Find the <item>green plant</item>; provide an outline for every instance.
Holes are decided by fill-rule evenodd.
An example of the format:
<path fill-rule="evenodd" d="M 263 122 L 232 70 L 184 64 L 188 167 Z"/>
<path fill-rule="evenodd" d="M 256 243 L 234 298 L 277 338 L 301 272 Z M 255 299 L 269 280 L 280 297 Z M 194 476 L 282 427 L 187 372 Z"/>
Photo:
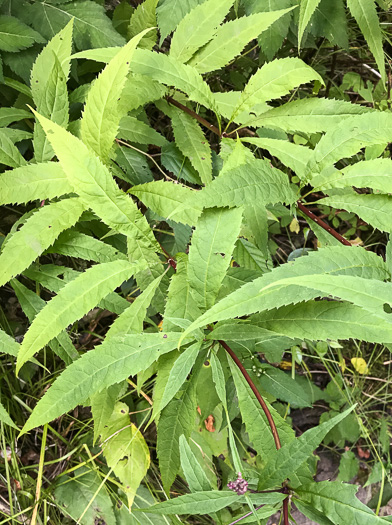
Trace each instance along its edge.
<path fill-rule="evenodd" d="M 100 440 L 106 464 L 105 480 L 113 474 L 133 515 L 208 515 L 218 523 L 259 523 L 282 507 L 284 525 L 288 525 L 291 498 L 302 513 L 320 523 L 381 523 L 386 522 L 354 497 L 356 488 L 340 481 L 315 483 L 313 453 L 331 430 L 354 411 L 354 404 L 296 438 L 292 427 L 269 401 L 278 398 L 296 407 L 310 406 L 321 393 L 315 386 L 305 387 L 269 363 L 279 362 L 284 350 L 296 355 L 301 341 L 330 343 L 351 338 L 378 344 L 392 344 L 390 243 L 385 258 L 352 244 L 345 236 L 308 209 L 315 203 L 329 210 L 344 210 L 382 232 L 391 233 L 391 159 L 379 158 L 392 138 L 392 113 L 336 99 L 318 98 L 317 91 L 325 84 L 321 74 L 297 57 L 277 58 L 252 71 L 242 90 L 211 90 L 208 76 L 233 61 L 257 36 L 268 59 L 278 51 L 277 31 L 297 15 L 300 43 L 311 19 L 328 9 L 327 2 L 301 2 L 299 13 L 290 2 L 275 2 L 283 9 L 257 13 L 257 2 L 243 2 L 241 10 L 231 1 L 206 0 L 180 16 L 167 53 L 152 51 L 157 41 L 156 12 L 162 39 L 174 28 L 161 3 L 146 0 L 133 14 L 124 33 L 120 11 L 131 16 L 124 2 L 113 11 L 118 33 L 96 2 L 78 2 L 59 9 L 56 2 L 27 4 L 15 13 L 38 28 L 38 18 L 44 9 L 57 33 L 34 59 L 29 86 L 5 75 L 4 84 L 20 93 L 13 107 L 0 108 L 0 161 L 11 169 L 1 175 L 1 204 L 30 204 L 4 240 L 0 257 L 0 286 L 10 284 L 31 324 L 20 345 L 1 330 L 1 350 L 16 357 L 17 375 L 36 365 L 37 354 L 48 345 L 65 367 L 24 423 L 21 435 L 44 424 L 44 445 L 48 423 L 79 405 L 91 406 L 95 440 Z M 274 268 L 268 236 L 268 225 L 285 212 L 291 222 L 304 216 L 322 247 Z M 157 452 L 163 488 L 167 495 L 180 472 L 191 493 L 156 504 L 139 486 L 151 463 L 149 448 L 141 430 L 155 423 L 157 427 Z M 118 315 L 100 344 L 84 353 L 77 351 L 67 330 L 97 305 Z M 347 2 L 385 79 L 380 28 L 373 1 Z M 124 401 L 130 376 L 136 376 L 138 390 L 155 377 L 152 407 L 136 426 Z M 112 522 L 109 494 L 96 473 L 83 466 L 79 473 L 88 489 L 82 518 L 95 500 Z M 220 490 L 197 447 L 210 449 L 209 457 L 225 456 L 220 469 L 231 490 Z M 51 253 L 88 262 L 74 268 L 51 264 Z M 43 39 L 25 23 L 26 43 L 15 41 L 15 52 Z M 56 488 L 56 498 L 63 504 L 76 479 L 70 477 Z M 241 441 L 241 421 L 245 426 L 249 445 L 257 452 L 257 461 L 251 462 Z M 217 440 L 202 435 L 203 422 L 213 415 Z M 379 155 L 363 161 L 355 157 L 362 148 L 379 148 Z M 146 150 L 147 144 L 162 148 L 160 166 Z M 321 33 L 340 46 L 337 34 L 324 24 Z M 87 20 L 92 15 L 100 18 L 95 31 L 86 31 Z M 0 421 L 15 427 L 4 406 L 0 405 Z M 33 139 L 24 157 L 14 143 Z M 57 293 L 47 302 L 29 288 Z M 301 98 L 302 86 L 314 81 L 314 93 Z M 87 74 L 86 82 L 67 90 L 75 82 L 76 72 Z M 280 169 L 259 154 L 261 150 L 279 161 Z M 277 100 L 295 91 L 298 97 L 278 105 Z M 139 295 L 130 303 L 124 297 L 124 289 Z M 288 135 L 303 137 L 302 145 L 288 140 Z M 270 361 L 258 364 L 258 350 Z M 61 508 L 75 520 L 78 511 Z M 12 28 L 15 22 L 4 16 L 3 23 Z M 203 31 L 191 30 L 203 19 Z M 33 516 L 35 521 L 39 501 L 36 497 Z M 72 55 L 73 34 L 78 51 Z M 160 170 L 153 173 L 146 159 Z M 108 37 L 98 48 L 102 32 Z M 340 2 L 337 16 L 345 17 Z M 20 127 L 6 127 L 19 120 Z"/>

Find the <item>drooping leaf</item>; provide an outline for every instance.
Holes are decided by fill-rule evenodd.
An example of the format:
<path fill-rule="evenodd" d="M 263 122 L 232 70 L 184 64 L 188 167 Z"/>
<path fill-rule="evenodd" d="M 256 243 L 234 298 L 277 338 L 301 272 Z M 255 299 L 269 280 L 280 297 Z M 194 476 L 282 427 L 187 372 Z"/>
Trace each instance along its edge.
<path fill-rule="evenodd" d="M 300 49 L 303 36 L 306 29 L 309 23 L 311 18 L 321 0 L 300 0 L 300 8 L 298 30 L 298 46 Z"/>
<path fill-rule="evenodd" d="M 139 429 L 130 420 L 128 413 L 129 409 L 127 404 L 118 402 L 114 407 L 113 413 L 104 427 L 101 435 L 102 445 L 102 451 L 108 465 L 123 484 L 123 489 L 127 496 L 128 500 L 128 507 L 131 508 L 138 488 L 147 471 L 150 464 L 150 457 L 149 450 L 144 438 Z"/>
<path fill-rule="evenodd" d="M 201 73 L 213 71 L 224 66 L 241 53 L 246 44 L 255 38 L 283 15 L 284 15 L 294 8 L 290 7 L 289 9 L 260 13 L 256 13 L 249 16 L 245 16 L 228 22 L 219 27 L 214 36 L 201 50 L 197 52 L 188 63 Z"/>
<path fill-rule="evenodd" d="M 353 406 L 328 421 L 306 431 L 298 438 L 291 441 L 275 452 L 268 460 L 262 472 L 261 482 L 259 484 L 259 489 L 271 488 L 282 483 L 285 479 L 290 477 L 308 458 L 319 445 L 330 430 L 347 416 L 356 407 Z"/>
<path fill-rule="evenodd" d="M 213 38 L 216 31 L 233 4 L 235 0 L 224 0 L 217 2 L 214 0 L 207 0 L 190 11 L 179 23 L 171 39 L 170 54 L 172 56 L 181 62 L 186 63 L 195 53 L 199 49 Z M 200 20 L 203 20 L 203 26 L 202 31 L 200 31 Z"/>
<path fill-rule="evenodd" d="M 382 78 L 385 82 L 385 70 L 384 55 L 381 29 L 374 0 L 347 0 L 347 5 L 351 13 L 356 20 L 364 36 L 375 59 Z"/>
<path fill-rule="evenodd" d="M 70 324 L 84 315 L 111 291 L 144 267 L 143 263 L 137 263 L 133 264 L 121 260 L 94 266 L 84 272 L 63 287 L 60 292 L 38 313 L 25 336 L 18 355 L 17 373 L 24 362 L 32 356 Z"/>
<path fill-rule="evenodd" d="M 211 150 L 208 142 L 204 134 L 196 120 L 184 112 L 174 110 L 171 114 L 172 127 L 177 146 L 186 157 L 188 157 L 192 165 L 198 173 L 202 182 L 206 185 L 210 183 L 212 179 L 212 171 Z"/>
<path fill-rule="evenodd" d="M 345 484 L 338 481 L 333 482 L 329 481 L 317 482 L 313 482 L 296 489 L 296 491 L 304 501 L 309 504 L 328 518 L 334 523 L 340 523 L 343 521 L 355 525 L 378 525 L 385 524 L 385 520 L 379 516 L 375 515 L 371 509 L 355 497 L 358 487 L 354 485 Z"/>
<path fill-rule="evenodd" d="M 25 160 L 20 153 L 18 149 L 13 142 L 6 132 L 0 130 L 0 163 L 11 167 L 16 168 L 27 164 Z"/>
<path fill-rule="evenodd" d="M 227 269 L 230 265 L 232 252 L 239 233 L 242 219 L 242 211 L 238 208 L 229 209 L 221 208 L 204 210 L 197 223 L 189 252 L 188 277 L 190 288 L 198 306 L 202 311 L 211 307 L 214 303 Z"/>
<path fill-rule="evenodd" d="M 306 83 L 315 80 L 319 80 L 323 85 L 323 81 L 319 74 L 298 58 L 284 58 L 275 60 L 262 66 L 250 79 L 242 93 L 237 105 L 234 110 L 230 120 L 234 120 L 239 113 L 249 109 L 253 106 L 273 99 L 281 97 L 289 92 L 300 84 Z"/>
<path fill-rule="evenodd" d="M 53 419 L 82 403 L 90 396 L 113 384 L 118 383 L 132 375 L 134 375 L 147 368 L 160 356 L 176 348 L 178 341 L 178 334 L 168 332 L 165 339 L 161 333 L 146 333 L 142 334 L 131 334 L 113 337 L 109 344 L 104 342 L 93 350 L 86 353 L 79 359 L 70 365 L 59 377 L 38 403 L 23 429 L 23 434 L 33 428 Z"/>
<path fill-rule="evenodd" d="M 320 172 L 326 167 L 331 166 L 337 161 L 343 158 L 348 158 L 355 154 L 362 148 L 369 145 L 382 144 L 392 140 L 392 130 L 391 132 L 392 115 L 385 112 L 370 112 L 372 113 L 361 115 L 357 115 L 343 121 L 323 136 L 314 149 L 312 157 L 308 163 L 307 172 L 308 176 L 314 173 Z"/>
<path fill-rule="evenodd" d="M 146 30 L 133 38 L 119 51 L 96 80 L 89 91 L 81 122 L 80 135 L 84 143 L 101 159 L 105 162 L 111 149 L 118 130 L 119 123 L 122 116 L 119 111 L 118 100 L 121 96 L 130 67 L 130 63 L 136 47 L 142 37 L 149 30 Z"/>
<path fill-rule="evenodd" d="M 33 163 L 7 171 L 0 176 L 1 191 L 0 196 L 0 205 L 13 203 L 20 204 L 35 200 L 51 199 L 72 192 L 73 188 L 69 183 L 64 172 L 61 168 L 59 163 L 54 163 L 33 164 Z"/>
<path fill-rule="evenodd" d="M 191 492 L 209 491 L 212 488 L 210 482 L 205 473 L 191 449 L 183 434 L 181 435 L 179 440 L 180 452 L 181 466 L 188 484 Z"/>
<path fill-rule="evenodd" d="M 27 268 L 30 264 L 50 246 L 51 246 L 62 231 L 74 225 L 82 213 L 84 209 L 83 205 L 78 198 L 70 198 L 44 206 L 31 215 L 23 225 L 21 229 L 10 235 L 2 250 L 0 257 L 0 286 L 4 284 Z"/>
<path fill-rule="evenodd" d="M 358 194 L 346 194 L 327 197 L 319 201 L 320 203 L 340 209 L 345 209 L 346 211 L 355 213 L 366 222 L 372 226 L 382 231 L 392 232 L 392 199 L 389 195 L 373 194 Z"/>
<path fill-rule="evenodd" d="M 25 49 L 37 42 L 42 43 L 46 40 L 37 32 L 17 18 L 12 16 L 0 15 L 0 48 L 2 51 L 15 52 Z"/>

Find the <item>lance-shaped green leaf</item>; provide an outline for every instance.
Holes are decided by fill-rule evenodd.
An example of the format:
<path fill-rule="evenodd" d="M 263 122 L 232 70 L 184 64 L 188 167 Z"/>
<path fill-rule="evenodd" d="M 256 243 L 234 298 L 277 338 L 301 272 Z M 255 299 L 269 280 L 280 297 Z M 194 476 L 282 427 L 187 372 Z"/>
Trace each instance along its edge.
<path fill-rule="evenodd" d="M 150 513 L 167 515 L 174 514 L 192 514 L 201 515 L 216 512 L 235 503 L 245 503 L 245 496 L 239 496 L 231 491 L 220 491 L 214 490 L 212 491 L 204 491 L 177 497 L 174 499 L 166 501 L 145 509 L 141 509 Z M 252 495 L 250 498 L 251 501 L 255 500 L 259 504 L 274 504 L 280 502 L 284 499 L 284 495 L 278 493 L 272 494 L 262 494 Z"/>
<path fill-rule="evenodd" d="M 267 111 L 256 117 L 252 120 L 242 125 L 247 125 L 267 127 L 276 127 L 287 132 L 296 132 L 313 133 L 333 130 L 341 121 L 354 115 L 372 112 L 373 110 L 367 107 L 341 100 L 318 98 L 306 98 L 292 101 Z"/>
<path fill-rule="evenodd" d="M 274 332 L 260 327 L 254 324 L 241 322 L 242 321 L 229 321 L 217 325 L 210 334 L 207 335 L 207 339 L 231 341 L 237 341 L 256 340 L 260 343 L 265 343 L 272 342 L 273 340 L 281 337 Z M 295 341 L 288 338 L 287 341 L 287 345 L 289 348 L 291 342 L 291 347 Z"/>
<path fill-rule="evenodd" d="M 47 303 L 38 295 L 24 286 L 24 285 L 14 278 L 10 284 L 14 290 L 23 311 L 31 323 L 32 323 L 37 314 L 44 308 Z M 65 330 L 57 335 L 54 339 L 48 343 L 51 348 L 67 365 L 79 357 L 79 355 Z"/>
<path fill-rule="evenodd" d="M 106 335 L 106 339 L 109 339 L 114 336 L 132 333 L 141 333 L 143 330 L 143 323 L 146 316 L 147 309 L 149 306 L 154 296 L 163 276 L 163 273 L 153 281 L 147 287 L 134 301 L 128 308 L 124 310 L 114 322 L 109 329 Z"/>
<path fill-rule="evenodd" d="M 174 87 L 187 94 L 190 100 L 197 102 L 214 111 L 217 112 L 215 100 L 213 95 L 208 85 L 203 79 L 196 69 L 188 65 L 185 65 L 171 56 L 168 56 L 162 53 L 155 53 L 145 50 L 138 49 L 135 53 L 131 65 L 131 70 L 136 73 L 146 76 L 166 85 Z"/>
<path fill-rule="evenodd" d="M 174 111 L 170 113 L 173 131 L 177 146 L 184 155 L 189 158 L 192 165 L 198 173 L 202 182 L 206 184 L 210 183 L 212 179 L 212 169 L 211 150 L 208 142 L 197 121 L 187 114 L 180 111 Z"/>
<path fill-rule="evenodd" d="M 136 74 L 153 80 L 160 83 L 180 90 L 187 94 L 190 99 L 203 105 L 217 112 L 217 106 L 214 96 L 209 87 L 202 77 L 194 68 L 184 64 L 170 56 L 160 53 L 151 52 L 145 49 L 136 49 L 131 63 L 131 71 Z M 80 52 L 74 54 L 70 58 L 85 58 L 105 63 L 110 61 L 116 54 L 120 48 L 99 48 Z"/>
<path fill-rule="evenodd" d="M 202 210 L 193 202 L 196 192 L 185 186 L 168 181 L 163 181 L 159 180 L 132 187 L 128 192 L 137 197 L 149 208 L 162 217 L 191 226 L 195 225 Z M 184 207 L 184 201 L 188 203 Z"/>
<path fill-rule="evenodd" d="M 13 52 L 19 51 L 28 48 L 37 42 L 42 43 L 46 40 L 37 32 L 17 18 L 12 16 L 0 15 L 0 50 L 4 51 Z"/>
<path fill-rule="evenodd" d="M 241 415 L 251 442 L 257 452 L 261 457 L 264 463 L 276 450 L 276 446 L 271 429 L 265 414 L 246 381 L 239 372 L 237 367 L 231 359 L 229 359 L 229 364 L 236 388 Z M 266 400 L 266 405 L 270 411 L 276 426 L 280 440 L 282 444 L 288 443 L 295 439 L 295 434 L 291 427 Z"/>
<path fill-rule="evenodd" d="M 271 154 L 276 157 L 284 164 L 293 170 L 300 178 L 305 172 L 306 166 L 312 154 L 312 150 L 306 147 L 302 146 L 283 140 L 268 138 L 259 138 L 254 137 L 250 138 L 242 139 L 242 141 L 256 146 L 260 148 L 268 150 Z"/>
<path fill-rule="evenodd" d="M 203 0 L 187 0 L 185 3 L 181 0 L 167 0 L 164 2 L 159 2 L 156 12 L 157 16 L 158 24 L 160 30 L 161 38 L 160 42 L 162 43 L 165 38 L 174 30 L 182 19 L 195 7 L 203 2 Z"/>
<path fill-rule="evenodd" d="M 356 213 L 359 217 L 372 226 L 382 231 L 392 232 L 392 199 L 389 195 L 375 194 L 360 194 L 355 193 L 351 194 L 346 194 L 327 197 L 318 202 L 339 209 L 345 209 L 346 211 Z"/>
<path fill-rule="evenodd" d="M 348 0 L 347 5 L 351 13 L 356 20 L 364 36 L 375 59 L 382 78 L 385 83 L 385 69 L 384 54 L 381 29 L 376 6 L 374 0 Z"/>
<path fill-rule="evenodd" d="M 12 123 L 25 119 L 31 119 L 31 114 L 27 111 L 23 109 L 19 109 L 14 107 L 2 107 L 0 110 L 0 127 L 2 128 L 7 126 Z"/>
<path fill-rule="evenodd" d="M 261 33 L 258 38 L 259 45 L 267 59 L 269 62 L 273 59 L 275 54 L 281 46 L 287 35 L 292 17 L 292 12 L 290 12 L 281 17 L 268 28 Z M 247 2 L 244 6 L 246 14 L 275 11 L 279 9 L 288 8 L 292 6 L 291 0 L 270 0 L 267 2 Z"/>
<path fill-rule="evenodd" d="M 162 411 L 178 392 L 187 378 L 196 360 L 200 350 L 201 345 L 201 341 L 200 341 L 193 344 L 184 351 L 176 360 L 169 374 L 165 389 L 162 395 L 160 402 L 159 411 Z"/>
<path fill-rule="evenodd" d="M 310 407 L 315 399 L 307 392 L 303 388 L 299 383 L 288 374 L 277 368 L 267 365 L 262 367 L 262 373 L 259 379 L 260 384 L 263 389 L 278 399 L 291 405 L 296 408 Z"/>
<path fill-rule="evenodd" d="M 188 279 L 191 290 L 200 309 L 204 310 L 210 308 L 214 303 L 227 269 L 230 265 L 232 252 L 240 230 L 242 218 L 242 211 L 238 208 L 229 209 L 221 208 L 219 209 L 208 209 L 203 212 L 197 223 L 189 252 Z"/>
<path fill-rule="evenodd" d="M 72 257 L 80 258 L 85 260 L 103 263 L 114 261 L 120 259 L 125 260 L 127 259 L 126 255 L 112 246 L 93 237 L 74 230 L 67 230 L 60 235 L 52 247 L 47 250 L 47 253 L 56 253 Z"/>
<path fill-rule="evenodd" d="M 270 272 L 238 289 L 224 298 L 213 306 L 187 329 L 185 333 L 215 321 L 240 317 L 259 311 L 263 311 L 281 306 L 311 299 L 320 294 L 309 288 L 302 290 L 297 287 L 291 290 L 283 284 L 283 280 L 293 277 L 298 277 L 317 274 L 324 275 L 349 275 L 361 277 L 365 279 L 374 278 L 378 279 L 387 273 L 385 264 L 380 258 L 361 249 L 350 248 L 350 253 L 343 247 L 328 247 L 312 253 L 305 257 L 297 259 L 293 262 L 276 268 Z M 333 287 L 331 287 L 331 296 L 334 292 Z"/>
<path fill-rule="evenodd" d="M 79 404 L 84 403 L 89 396 L 142 371 L 147 368 L 162 355 L 174 349 L 178 342 L 178 334 L 172 333 L 146 333 L 142 334 L 128 334 L 114 337 L 108 342 L 104 341 L 101 345 L 83 355 L 80 359 L 68 366 L 38 403 L 22 430 L 23 433 L 54 419 L 72 409 Z"/>
<path fill-rule="evenodd" d="M 343 158 L 348 158 L 354 155 L 362 148 L 370 145 L 383 144 L 392 140 L 392 114 L 385 112 L 372 112 L 368 114 L 357 115 L 343 121 L 332 130 L 326 133 L 317 144 L 312 157 L 308 163 L 307 172 L 308 176 L 315 172 L 321 172 L 324 168 L 332 165 L 337 161 Z"/>
<path fill-rule="evenodd" d="M 74 191 L 59 163 L 48 163 L 40 164 L 30 164 L 7 171 L 0 176 L 0 183 L 1 187 L 0 198 L 0 205 L 13 203 L 20 204 L 35 200 L 51 199 Z"/>
<path fill-rule="evenodd" d="M 50 75 L 45 85 L 41 98 L 34 97 L 34 101 L 38 112 L 62 127 L 66 129 L 68 122 L 69 114 L 68 94 L 66 80 L 59 60 L 56 58 L 55 62 Z M 37 162 L 45 162 L 50 160 L 55 155 L 46 135 L 39 122 L 36 122 L 34 130 L 34 137 L 33 141 L 34 147 L 34 155 Z"/>
<path fill-rule="evenodd" d="M 193 56 L 195 52 L 213 38 L 217 28 L 221 24 L 234 2 L 234 0 L 224 0 L 217 2 L 214 0 L 207 0 L 194 8 L 180 21 L 171 39 L 170 52 L 170 56 L 172 56 L 181 62 L 185 63 Z M 202 30 L 200 30 L 200 20 L 204 20 Z"/>
<path fill-rule="evenodd" d="M 207 491 L 212 489 L 211 484 L 204 471 L 190 447 L 183 434 L 181 435 L 179 440 L 180 448 L 181 467 L 184 473 L 185 478 L 192 493 L 193 492 Z"/>
<path fill-rule="evenodd" d="M 201 357 L 199 354 L 199 359 L 190 378 L 185 385 L 178 399 L 172 399 L 160 415 L 158 426 L 157 451 L 163 487 L 168 494 L 180 467 L 180 459 L 179 440 L 182 435 L 188 440 L 195 425 L 197 403 L 196 390 L 198 373 L 200 369 Z"/>
<path fill-rule="evenodd" d="M 301 0 L 300 4 L 300 8 L 298 30 L 298 47 L 300 48 L 302 40 L 305 30 L 307 27 L 311 18 L 321 0 Z"/>
<path fill-rule="evenodd" d="M 120 98 L 130 66 L 130 62 L 136 47 L 140 40 L 149 30 L 148 29 L 130 40 L 115 56 L 109 63 L 94 83 L 89 91 L 81 122 L 81 127 L 80 132 L 83 142 L 104 161 L 106 161 L 110 150 L 116 137 L 120 120 L 122 115 L 119 112 L 118 98 Z"/>
<path fill-rule="evenodd" d="M 68 96 L 66 84 L 69 75 L 70 61 L 70 57 L 72 50 L 72 40 L 73 20 L 71 20 L 59 33 L 55 35 L 38 56 L 33 66 L 31 74 L 31 92 L 38 112 L 64 127 L 66 127 L 68 122 Z M 49 160 L 53 157 L 53 152 L 39 123 L 36 123 L 34 134 L 34 151 L 37 162 L 43 162 Z"/>
<path fill-rule="evenodd" d="M 175 321 L 179 319 L 183 320 L 192 321 L 196 319 L 201 313 L 191 292 L 188 280 L 188 259 L 187 255 L 181 253 L 177 255 L 177 271 L 172 277 L 170 283 L 162 327 L 163 331 L 181 331 L 181 329 Z"/>
<path fill-rule="evenodd" d="M 5 244 L 0 256 L 0 285 L 2 286 L 12 278 L 20 273 L 24 270 L 40 255 L 50 246 L 51 246 L 62 231 L 74 225 L 82 213 L 84 209 L 82 202 L 77 198 L 72 198 L 57 202 L 41 208 L 30 216 L 19 230 L 9 236 L 9 238 Z"/>
<path fill-rule="evenodd" d="M 236 206 L 241 206 L 247 204 L 273 204 L 279 202 L 292 203 L 296 201 L 297 197 L 296 193 L 293 189 L 286 174 L 277 169 L 270 166 L 270 163 L 264 160 L 256 160 L 245 165 L 234 168 L 213 180 L 208 186 L 198 193 L 196 203 L 204 207 L 227 206 L 231 207 Z"/>
<path fill-rule="evenodd" d="M 342 413 L 327 421 L 303 433 L 300 437 L 295 439 L 284 445 L 271 456 L 268 459 L 265 467 L 262 472 L 261 480 L 259 484 L 259 489 L 272 488 L 282 483 L 286 478 L 290 478 L 296 471 L 308 458 L 319 445 L 330 430 L 356 408 L 355 405 Z"/>
<path fill-rule="evenodd" d="M 145 247 L 153 253 L 154 248 L 158 250 L 160 249 L 146 220 L 132 200 L 119 189 L 107 168 L 100 161 L 80 140 L 56 124 L 41 116 L 36 115 L 47 134 L 52 146 L 69 181 L 85 206 L 90 208 L 112 229 L 131 237 L 139 236 L 144 242 Z"/>
<path fill-rule="evenodd" d="M 359 188 L 366 187 L 386 193 L 392 193 L 392 163 L 390 159 L 386 158 L 378 158 L 373 160 L 363 161 L 350 165 L 340 170 L 336 170 L 331 173 L 329 171 L 315 175 L 312 179 L 312 184 L 314 188 L 325 190 L 331 188 L 343 188 L 353 186 Z"/>
<path fill-rule="evenodd" d="M 59 61 L 64 78 L 68 79 L 70 67 L 70 57 L 72 50 L 72 37 L 74 20 L 72 18 L 66 26 L 53 37 L 36 58 L 31 71 L 31 91 L 35 102 L 41 101 L 45 95 L 46 86 L 51 75 L 52 70 Z"/>
<path fill-rule="evenodd" d="M 5 424 L 17 430 L 18 430 L 18 428 L 12 420 L 7 411 L 1 402 L 0 400 L 0 421 Z"/>
<path fill-rule="evenodd" d="M 15 340 L 15 339 L 10 336 L 2 330 L 0 330 L 0 353 L 3 353 L 14 356 L 16 357 L 18 354 L 20 346 Z"/>
<path fill-rule="evenodd" d="M 224 66 L 241 53 L 246 44 L 252 40 L 269 27 L 282 16 L 291 11 L 294 7 L 277 11 L 264 12 L 238 18 L 227 22 L 218 28 L 213 38 L 198 52 L 193 57 L 188 63 L 194 67 L 201 73 L 213 71 Z"/>
<path fill-rule="evenodd" d="M 14 144 L 10 137 L 8 136 L 7 132 L 0 130 L 0 163 L 14 168 L 25 165 L 26 163 L 25 159 L 23 158 L 18 149 Z"/>
<path fill-rule="evenodd" d="M 323 85 L 323 81 L 319 74 L 298 58 L 284 58 L 275 60 L 262 66 L 250 79 L 242 93 L 237 105 L 233 112 L 230 120 L 234 120 L 239 113 L 252 108 L 255 104 L 259 104 L 285 95 L 299 85 L 314 80 L 319 80 Z"/>
<path fill-rule="evenodd" d="M 127 115 L 122 118 L 120 122 L 117 137 L 121 139 L 129 140 L 131 142 L 142 144 L 153 144 L 161 147 L 167 142 L 165 138 L 151 127 L 136 118 Z"/>
<path fill-rule="evenodd" d="M 322 341 L 355 338 L 361 340 L 375 343 L 392 342 L 392 334 L 391 323 L 383 320 L 363 309 L 352 304 L 326 301 L 312 301 L 305 303 L 284 307 L 264 313 L 260 316 L 255 316 L 253 319 L 259 326 L 288 337 L 318 341 Z"/>
<path fill-rule="evenodd" d="M 158 37 L 157 32 L 156 8 L 159 0 L 145 0 L 139 4 L 134 11 L 131 17 L 127 31 L 128 38 L 132 38 L 146 29 L 151 29 L 148 33 L 144 35 L 140 42 L 139 47 L 151 50 L 157 42 Z"/>
<path fill-rule="evenodd" d="M 91 267 L 62 288 L 58 294 L 38 313 L 25 336 L 18 355 L 17 373 L 25 361 L 32 356 L 70 324 L 80 318 L 95 306 L 111 291 L 145 267 L 143 263 L 131 263 L 120 260 Z"/>
<path fill-rule="evenodd" d="M 105 426 L 113 413 L 116 402 L 121 394 L 126 391 L 127 385 L 125 381 L 117 383 L 110 386 L 97 393 L 93 394 L 90 398 L 91 409 L 94 423 L 94 444 L 103 431 Z"/>
<path fill-rule="evenodd" d="M 101 437 L 102 443 L 102 451 L 108 465 L 123 484 L 123 489 L 127 496 L 128 500 L 128 507 L 131 508 L 136 492 L 150 465 L 150 455 L 149 450 L 144 438 L 139 429 L 132 423 L 130 423 L 129 413 L 129 408 L 127 404 L 118 402 L 115 406 L 111 416 L 104 427 Z"/>
<path fill-rule="evenodd" d="M 317 483 L 313 482 L 296 489 L 297 493 L 304 502 L 309 504 L 328 518 L 335 524 L 342 523 L 349 523 L 353 525 L 385 525 L 386 520 L 374 514 L 370 508 L 356 498 L 355 494 L 359 486 L 347 484 L 337 481 L 323 481 Z"/>
<path fill-rule="evenodd" d="M 148 103 L 163 98 L 167 92 L 167 88 L 158 82 L 153 80 L 150 78 L 137 74 L 129 73 L 122 92 L 119 103 L 120 107 L 120 111 L 124 114 Z"/>
<path fill-rule="evenodd" d="M 262 273 L 268 272 L 270 270 L 269 265 L 268 254 L 264 253 L 255 246 L 255 245 L 244 238 L 240 237 L 237 242 L 233 254 L 233 258 L 239 266 L 249 270 L 256 270 Z M 245 216 L 246 218 L 246 211 Z"/>
<path fill-rule="evenodd" d="M 297 509 L 308 518 L 312 520 L 320 525 L 333 525 L 333 522 L 322 513 L 317 510 L 313 507 L 308 504 L 304 504 L 303 500 L 297 500 L 296 498 L 295 502 Z"/>

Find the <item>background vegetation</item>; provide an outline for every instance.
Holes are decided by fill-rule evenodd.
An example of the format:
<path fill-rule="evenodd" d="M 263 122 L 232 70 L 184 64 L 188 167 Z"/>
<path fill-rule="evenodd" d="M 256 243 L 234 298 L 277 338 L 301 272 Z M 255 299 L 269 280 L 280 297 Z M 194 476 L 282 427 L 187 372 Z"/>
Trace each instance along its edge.
<path fill-rule="evenodd" d="M 391 283 L 392 179 L 390 142 L 392 138 L 390 51 L 392 18 L 389 0 L 234 0 L 57 1 L 0 0 L 1 105 L 0 110 L 1 215 L 0 296 L 0 425 L 0 523 L 164 524 L 179 523 L 266 523 L 270 517 L 287 525 L 295 508 L 318 524 L 379 524 L 391 521 L 384 507 L 392 497 L 390 454 L 391 412 Z M 333 482 L 313 483 L 319 455 L 326 452 L 338 462 Z M 370 487 L 371 499 L 363 506 L 355 496 L 356 485 Z M 260 408 L 252 388 L 260 393 L 267 409 Z"/>

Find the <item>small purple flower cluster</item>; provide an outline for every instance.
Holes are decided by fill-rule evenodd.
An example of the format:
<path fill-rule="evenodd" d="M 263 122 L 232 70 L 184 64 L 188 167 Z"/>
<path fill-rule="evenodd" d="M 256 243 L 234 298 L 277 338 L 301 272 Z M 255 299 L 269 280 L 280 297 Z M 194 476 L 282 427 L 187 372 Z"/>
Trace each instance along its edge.
<path fill-rule="evenodd" d="M 228 486 L 228 488 L 234 491 L 239 495 L 243 495 L 247 492 L 248 488 L 248 483 L 244 478 L 243 480 L 241 472 L 239 472 L 237 478 L 237 480 L 229 482 L 227 486 Z"/>

